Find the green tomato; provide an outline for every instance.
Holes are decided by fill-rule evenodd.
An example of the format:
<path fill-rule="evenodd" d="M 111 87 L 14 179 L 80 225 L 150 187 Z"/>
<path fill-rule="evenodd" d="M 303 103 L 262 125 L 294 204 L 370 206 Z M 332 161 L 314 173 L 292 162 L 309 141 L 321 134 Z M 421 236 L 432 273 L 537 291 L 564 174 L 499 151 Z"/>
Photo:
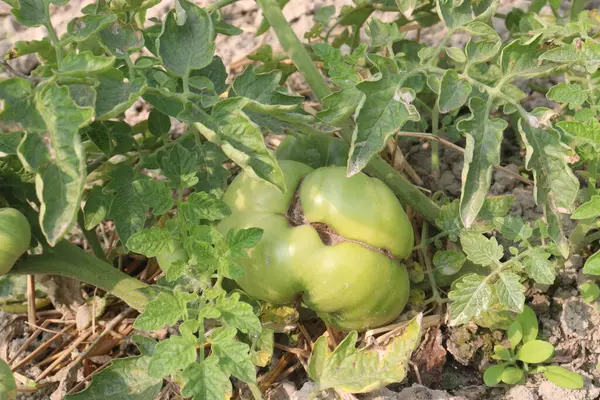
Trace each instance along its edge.
<path fill-rule="evenodd" d="M 28 249 L 31 239 L 31 229 L 29 223 L 24 215 L 16 209 L 10 208 L 2 208 L 0 211 L 0 275 L 6 274 L 22 254 Z"/>
<path fill-rule="evenodd" d="M 244 275 L 236 281 L 250 296 L 276 304 L 288 304 L 299 298 L 329 324 L 341 330 L 362 330 L 386 324 L 396 318 L 405 306 L 409 295 L 409 280 L 405 266 L 399 262 L 410 254 L 414 241 L 412 227 L 400 203 L 388 187 L 380 181 L 361 174 L 346 179 L 344 167 L 328 167 L 315 170 L 308 166 L 294 161 L 281 161 L 280 165 L 283 171 L 287 190 L 283 193 L 268 183 L 243 173 L 237 176 L 224 195 L 224 200 L 232 210 L 232 214 L 219 223 L 218 229 L 223 233 L 233 229 L 256 227 L 265 230 L 262 239 L 243 259 L 237 260 L 244 269 Z M 300 207 L 292 206 L 296 195 Z"/>
<path fill-rule="evenodd" d="M 174 252 L 167 252 L 160 254 L 156 257 L 158 264 L 163 271 L 167 273 L 169 269 L 174 262 L 181 261 L 188 261 L 189 257 L 186 251 L 180 243 L 178 243 L 175 248 Z"/>

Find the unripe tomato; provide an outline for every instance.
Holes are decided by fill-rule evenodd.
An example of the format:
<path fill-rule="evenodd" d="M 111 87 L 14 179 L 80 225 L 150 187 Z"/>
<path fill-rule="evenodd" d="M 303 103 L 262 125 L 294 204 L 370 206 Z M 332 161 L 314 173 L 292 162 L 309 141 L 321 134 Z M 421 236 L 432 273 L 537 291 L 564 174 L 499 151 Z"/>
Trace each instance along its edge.
<path fill-rule="evenodd" d="M 156 257 L 157 262 L 161 269 L 166 273 L 167 273 L 172 264 L 178 261 L 187 261 L 189 258 L 188 254 L 179 242 L 173 252 L 167 252 L 160 254 Z"/>
<path fill-rule="evenodd" d="M 263 237 L 256 246 L 248 251 L 246 257 L 238 261 L 246 272 L 236 282 L 251 296 L 276 304 L 288 304 L 301 296 L 303 302 L 329 324 L 341 330 L 362 330 L 386 324 L 396 318 L 406 305 L 409 293 L 409 280 L 405 266 L 399 262 L 409 255 L 414 243 L 412 227 L 400 203 L 388 187 L 380 181 L 361 173 L 346 179 L 344 168 L 330 167 L 315 169 L 295 161 L 283 161 L 279 163 L 284 173 L 287 190 L 284 194 L 272 185 L 243 173 L 237 176 L 225 193 L 224 200 L 231 208 L 232 214 L 219 223 L 218 229 L 224 234 L 230 229 L 256 227 L 264 229 Z"/>
<path fill-rule="evenodd" d="M 24 215 L 16 209 L 10 208 L 2 208 L 0 211 L 0 275 L 6 274 L 12 267 L 19 257 L 28 249 L 31 239 L 31 229 L 29 223 Z"/>

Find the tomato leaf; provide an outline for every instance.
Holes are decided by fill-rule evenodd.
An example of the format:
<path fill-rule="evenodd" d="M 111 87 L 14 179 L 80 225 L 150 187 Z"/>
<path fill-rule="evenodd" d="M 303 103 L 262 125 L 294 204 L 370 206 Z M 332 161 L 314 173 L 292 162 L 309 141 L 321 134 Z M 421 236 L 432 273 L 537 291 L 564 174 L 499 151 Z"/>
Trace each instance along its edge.
<path fill-rule="evenodd" d="M 173 251 L 174 245 L 171 238 L 171 234 L 167 228 L 162 228 L 154 225 L 153 227 L 145 229 L 131 236 L 127 241 L 127 246 L 129 250 L 150 257 L 154 257 L 165 252 L 169 252 Z"/>
<path fill-rule="evenodd" d="M 4 100 L 3 110 L 0 113 L 0 122 L 16 124 L 28 131 L 42 132 L 46 130 L 45 123 L 36 107 L 34 95 L 33 84 L 25 79 L 15 77 L 2 80 L 0 80 L 0 99 Z"/>
<path fill-rule="evenodd" d="M 357 174 L 366 166 L 371 158 L 382 149 L 390 136 L 404 125 L 409 120 L 415 121 L 420 119 L 419 113 L 412 103 L 415 95 L 411 89 L 403 89 L 401 76 L 395 63 L 392 59 L 383 56 L 371 55 L 370 59 L 380 72 L 372 78 L 362 82 L 356 86 L 365 94 L 363 101 L 357 110 L 358 114 L 350 148 L 347 171 L 348 177 Z"/>
<path fill-rule="evenodd" d="M 171 336 L 171 337 L 158 343 L 148 366 L 148 375 L 155 378 L 162 378 L 184 369 L 189 365 L 195 362 L 197 357 L 196 344 L 196 340 L 191 341 L 187 338 L 180 336 Z"/>
<path fill-rule="evenodd" d="M 129 54 L 140 49 L 144 46 L 144 38 L 141 31 L 133 27 L 134 26 L 124 24 L 117 20 L 111 25 L 99 31 L 98 36 L 101 46 L 112 55 L 118 58 L 122 58 L 129 57 Z"/>
<path fill-rule="evenodd" d="M 163 380 L 151 377 L 148 373 L 148 369 L 151 358 L 155 350 L 156 342 L 152 339 L 137 335 L 133 335 L 133 339 L 143 355 L 113 360 L 110 366 L 93 377 L 90 385 L 84 390 L 75 394 L 65 396 L 65 400 L 101 400 L 113 397 L 115 396 L 123 400 L 146 400 L 155 397 L 159 392 L 163 384 Z"/>
<path fill-rule="evenodd" d="M 187 201 L 180 206 L 179 209 L 184 219 L 191 223 L 198 223 L 201 219 L 213 221 L 221 219 L 231 214 L 231 211 L 227 204 L 210 194 L 202 192 L 195 192 L 189 197 Z"/>
<path fill-rule="evenodd" d="M 3 153 L 7 155 L 12 155 L 17 154 L 17 149 L 21 141 L 23 136 L 23 132 L 9 132 L 0 134 L 0 153 Z"/>
<path fill-rule="evenodd" d="M 166 156 L 164 156 L 159 160 L 159 164 L 166 177 L 171 180 L 171 186 L 175 188 L 185 188 L 194 186 L 199 181 L 196 175 L 198 166 L 197 156 L 195 152 L 189 150 L 182 145 L 178 143 L 170 148 Z"/>
<path fill-rule="evenodd" d="M 36 87 L 36 106 L 47 126 L 49 135 L 53 144 L 54 159 L 40 175 L 36 182 L 38 197 L 41 203 L 40 216 L 40 222 L 41 228 L 49 244 L 53 246 L 69 231 L 73 224 L 80 206 L 81 197 L 86 177 L 85 158 L 78 130 L 91 122 L 94 114 L 93 109 L 79 107 L 74 102 L 67 87 L 60 87 L 55 82 Z"/>
<path fill-rule="evenodd" d="M 184 21 L 178 20 L 174 10 L 168 13 L 161 33 L 157 40 L 158 54 L 166 68 L 171 72 L 181 77 L 190 73 L 191 70 L 200 69 L 209 65 L 212 61 L 215 48 L 215 34 L 213 25 L 210 17 L 205 10 L 184 0 L 179 2 L 185 11 L 186 17 Z"/>
<path fill-rule="evenodd" d="M 50 160 L 50 154 L 47 145 L 44 141 L 44 137 L 40 133 L 28 131 L 23 137 L 17 148 L 17 154 L 24 168 L 28 171 L 34 173 L 42 169 L 46 168 Z"/>
<path fill-rule="evenodd" d="M 495 237 L 487 238 L 481 234 L 474 232 L 463 232 L 460 236 L 461 244 L 466 255 L 469 260 L 477 264 L 484 266 L 490 266 L 498 262 L 503 257 L 504 253 L 503 247 L 499 245 Z"/>
<path fill-rule="evenodd" d="M 450 325 L 453 326 L 464 324 L 489 309 L 491 305 L 492 293 L 492 289 L 485 277 L 475 274 L 467 274 L 454 282 L 448 296 L 452 301 L 450 308 Z"/>
<path fill-rule="evenodd" d="M 319 390 L 330 388 L 337 388 L 350 393 L 365 393 L 385 385 L 403 380 L 407 372 L 407 364 L 413 351 L 417 348 L 420 342 L 422 318 L 420 314 L 408 324 L 405 332 L 400 336 L 393 338 L 384 348 L 367 349 L 355 349 L 358 336 L 357 331 L 352 331 L 338 346 L 333 352 L 329 350 L 327 337 L 323 336 L 319 338 L 315 344 L 308 366 L 308 373 L 311 379 L 315 381 Z"/>
<path fill-rule="evenodd" d="M 442 77 L 440 84 L 440 91 L 438 99 L 438 105 L 440 113 L 447 113 L 463 106 L 467 100 L 471 92 L 472 88 L 470 84 L 465 80 L 460 79 L 457 72 L 453 70 L 447 70 Z"/>
<path fill-rule="evenodd" d="M 116 117 L 132 105 L 142 94 L 146 87 L 145 83 L 143 78 L 136 78 L 130 82 L 124 82 L 124 74 L 119 70 L 112 68 L 97 76 L 100 83 L 96 88 L 97 96 L 95 105 L 96 119 L 103 120 Z"/>
<path fill-rule="evenodd" d="M 520 279 L 519 275 L 509 271 L 502 271 L 497 274 L 498 278 L 494 285 L 496 295 L 501 305 L 514 312 L 521 313 L 525 302 L 525 297 L 524 293 L 525 289 L 518 279 Z"/>
<path fill-rule="evenodd" d="M 186 397 L 190 397 L 194 400 L 220 400 L 231 397 L 233 389 L 228 375 L 223 372 L 219 364 L 219 360 L 215 355 L 210 355 L 205 360 L 200 363 L 191 363 L 183 372 L 184 387 L 183 385 L 182 395 Z"/>
<path fill-rule="evenodd" d="M 172 192 L 167 186 L 165 182 L 154 180 L 156 179 L 140 179 L 131 183 L 137 197 L 143 202 L 143 204 L 152 208 L 152 214 L 157 216 L 165 214 L 168 211 L 174 206 L 174 201 L 172 198 Z"/>
<path fill-rule="evenodd" d="M 241 110 L 250 100 L 240 97 L 220 101 L 214 106 L 211 115 L 206 114 L 205 112 L 189 103 L 183 112 L 179 114 L 178 118 L 184 121 L 193 123 L 208 140 L 219 145 L 227 156 L 247 171 L 273 184 L 283 191 L 285 188 L 282 171 L 271 152 L 267 149 L 261 131 Z"/>
<path fill-rule="evenodd" d="M 251 360 L 249 355 L 250 347 L 245 343 L 235 340 L 237 330 L 232 327 L 221 327 L 214 330 L 209 339 L 213 353 L 219 360 L 219 364 L 224 372 L 228 373 L 243 381 L 248 383 L 256 381 L 256 371 L 254 365 Z"/>
<path fill-rule="evenodd" d="M 497 118 L 489 119 L 490 103 L 475 97 L 470 102 L 471 115 L 457 124 L 457 128 L 465 134 L 467 142 L 465 149 L 464 167 L 462 173 L 462 188 L 460 202 L 460 212 L 463 223 L 467 229 L 473 223 L 482 207 L 491 184 L 493 168 L 500 163 L 500 148 L 503 137 L 503 132 L 507 125 L 506 121 Z"/>
<path fill-rule="evenodd" d="M 67 37 L 62 40 L 80 42 L 84 41 L 96 33 L 113 24 L 118 18 L 116 14 L 105 14 L 101 15 L 87 15 L 70 20 L 67 26 Z"/>
<path fill-rule="evenodd" d="M 465 255 L 458 251 L 452 250 L 448 250 L 444 251 L 437 251 L 434 255 L 433 260 L 434 267 L 434 271 L 436 271 L 443 275 L 453 275 L 459 272 L 466 260 Z"/>
<path fill-rule="evenodd" d="M 250 354 L 250 358 L 255 365 L 260 367 L 264 367 L 268 365 L 273 355 L 274 347 L 274 330 L 269 328 L 264 328 L 260 334 L 257 338 L 253 340 L 253 343 Z"/>
<path fill-rule="evenodd" d="M 527 257 L 523 260 L 523 264 L 528 275 L 538 283 L 548 285 L 553 284 L 556 276 L 556 268 L 554 263 L 548 259 L 552 255 L 546 252 L 541 249 L 536 247 L 531 250 Z"/>
<path fill-rule="evenodd" d="M 233 293 L 228 296 L 222 296 L 216 299 L 215 307 L 221 314 L 222 319 L 229 325 L 237 328 L 243 332 L 254 334 L 260 333 L 261 329 L 260 321 L 255 314 L 251 305 L 247 303 L 240 301 L 240 293 Z"/>
<path fill-rule="evenodd" d="M 107 215 L 112 201 L 112 196 L 103 193 L 102 187 L 98 186 L 94 186 L 89 192 L 86 198 L 86 202 L 84 208 L 84 227 L 86 230 L 90 230 L 103 222 Z"/>

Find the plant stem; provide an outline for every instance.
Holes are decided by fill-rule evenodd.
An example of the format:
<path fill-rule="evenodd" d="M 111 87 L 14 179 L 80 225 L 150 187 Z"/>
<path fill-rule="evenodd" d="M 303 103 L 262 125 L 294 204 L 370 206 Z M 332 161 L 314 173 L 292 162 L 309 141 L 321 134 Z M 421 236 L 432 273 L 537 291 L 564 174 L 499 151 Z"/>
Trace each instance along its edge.
<path fill-rule="evenodd" d="M 437 180 L 440 175 L 439 147 L 439 141 L 435 140 L 431 142 L 431 149 L 432 151 L 431 156 L 432 176 Z M 439 117 L 439 108 L 437 102 L 432 111 L 432 134 L 434 137 L 438 137 Z"/>
<path fill-rule="evenodd" d="M 199 353 L 200 361 L 201 362 L 204 360 L 205 356 L 204 351 L 205 333 L 204 318 L 199 318 L 198 342 L 200 345 Z"/>
<path fill-rule="evenodd" d="M 588 194 L 589 198 L 590 198 L 596 194 L 597 177 L 598 171 L 598 158 L 597 156 L 588 162 L 589 175 L 588 188 L 589 193 Z"/>
<path fill-rule="evenodd" d="M 331 93 L 329 88 L 308 54 L 285 19 L 275 0 L 256 0 L 275 33 L 284 49 L 290 56 L 319 100 Z M 421 213 L 427 221 L 434 223 L 439 214 L 440 209 L 436 204 L 380 157 L 376 156 L 368 164 L 365 171 L 386 183 L 402 201 Z M 340 134 L 346 142 L 351 143 L 355 124 L 349 119 L 342 128 Z"/>
<path fill-rule="evenodd" d="M 49 9 L 50 1 L 46 0 L 44 2 L 45 21 L 44 26 L 47 28 L 49 37 L 50 37 L 51 41 L 56 52 L 57 62 L 59 66 L 63 56 L 62 51 L 62 46 L 60 45 L 60 41 L 51 21 Z"/>
<path fill-rule="evenodd" d="M 320 101 L 331 92 L 328 86 L 308 54 L 283 15 L 276 0 L 256 0 L 260 7 L 266 19 L 274 30 L 283 48 L 289 55 L 296 65 L 299 71 L 300 71 L 318 99 Z"/>
<path fill-rule="evenodd" d="M 426 248 L 428 245 L 436 241 L 437 240 L 449 235 L 451 233 L 447 231 L 444 231 L 432 237 L 425 240 L 425 239 L 421 238 L 421 243 L 413 247 L 412 251 L 416 251 L 417 250 Z"/>
<path fill-rule="evenodd" d="M 428 61 L 427 65 L 433 65 L 434 62 L 437 61 L 440 54 L 445 47 L 446 44 L 449 40 L 452 35 L 453 35 L 454 31 L 453 29 L 449 29 L 437 47 L 434 54 L 433 55 Z"/>
<path fill-rule="evenodd" d="M 190 93 L 189 85 L 189 81 L 190 75 L 191 70 L 188 69 L 182 78 L 183 88 L 183 93 L 186 95 Z"/>
<path fill-rule="evenodd" d="M 420 248 L 423 258 L 424 262 L 425 260 L 426 271 L 428 278 L 432 291 L 432 298 L 436 300 L 433 301 L 439 301 L 441 298 L 433 272 L 432 266 L 431 265 L 431 261 L 429 257 L 427 246 Z M 428 224 L 423 222 L 421 240 L 423 241 L 427 241 L 428 229 Z"/>
<path fill-rule="evenodd" d="M 574 22 L 577 18 L 580 12 L 584 9 L 586 1 L 584 0 L 573 0 L 573 1 L 570 13 L 570 20 Z"/>
<path fill-rule="evenodd" d="M 106 257 L 105 253 L 102 247 L 94 230 L 85 230 L 84 215 L 82 211 L 78 211 L 78 224 L 88 244 L 94 253 L 97 258 L 104 262 L 108 261 Z"/>
<path fill-rule="evenodd" d="M 8 274 L 14 275 L 37 274 L 58 275 L 76 279 L 98 287 L 118 297 L 124 301 L 131 307 L 140 311 L 144 309 L 149 299 L 137 290 L 148 286 L 146 284 L 120 271 L 109 264 L 102 261 L 67 241 L 63 240 L 53 248 L 45 249 L 45 254 L 30 256 L 22 263 L 15 265 Z"/>
<path fill-rule="evenodd" d="M 212 12 L 229 5 L 230 5 L 240 0 L 219 0 L 214 3 L 210 4 L 206 7 L 206 11 L 208 12 Z"/>
<path fill-rule="evenodd" d="M 587 245 L 599 240 L 600 240 L 600 231 L 597 231 L 585 237 L 583 241 L 585 245 Z"/>
<path fill-rule="evenodd" d="M 125 62 L 128 68 L 129 79 L 130 83 L 135 79 L 135 69 L 133 64 L 129 56 L 128 55 L 124 57 Z"/>

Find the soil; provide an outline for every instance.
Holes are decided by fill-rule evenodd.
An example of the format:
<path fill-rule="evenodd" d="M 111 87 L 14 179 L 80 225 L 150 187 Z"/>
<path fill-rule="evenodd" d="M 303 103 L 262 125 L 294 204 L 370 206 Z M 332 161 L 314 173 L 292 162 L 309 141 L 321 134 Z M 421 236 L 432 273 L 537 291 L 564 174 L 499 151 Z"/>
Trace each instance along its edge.
<path fill-rule="evenodd" d="M 489 362 L 489 355 L 494 343 L 504 340 L 503 332 L 481 328 L 472 324 L 455 328 L 432 328 L 426 332 L 421 347 L 415 354 L 414 361 L 420 373 L 418 378 L 414 373 L 402 383 L 357 397 L 365 400 L 386 399 L 408 400 L 417 399 L 457 400 L 474 399 L 537 400 L 591 400 L 600 398 L 600 372 L 597 367 L 600 360 L 600 313 L 597 303 L 587 304 L 579 297 L 577 287 L 584 279 L 580 272 L 584 261 L 581 255 L 574 254 L 559 271 L 556 283 L 550 287 L 531 286 L 527 292 L 528 302 L 537 313 L 540 323 L 540 336 L 556 345 L 556 363 L 579 372 L 585 377 L 585 388 L 581 390 L 565 390 L 536 376 L 529 378 L 525 385 L 518 385 L 511 388 L 488 388 L 483 385 L 481 372 Z M 224 20 L 245 30 L 241 36 L 218 38 L 217 51 L 233 74 L 244 68 L 246 56 L 263 43 L 271 44 L 276 52 L 280 48 L 272 32 L 257 38 L 254 33 L 263 20 L 253 0 L 243 0 L 223 9 Z M 431 172 L 431 143 L 414 140 L 402 140 L 401 147 L 408 163 L 422 180 L 423 188 L 442 192 L 453 198 L 461 195 L 462 153 L 442 146 L 439 178 Z M 535 222 L 542 214 L 534 199 L 531 186 L 515 178 L 513 174 L 524 171 L 522 153 L 516 137 L 508 132 L 503 149 L 503 164 L 506 170 L 495 170 L 490 195 L 513 194 L 514 202 L 510 213 Z M 25 323 L 25 318 L 0 312 L 0 358 L 12 360 L 17 351 L 34 330 Z M 312 14 L 318 7 L 334 4 L 338 9 L 343 5 L 352 4 L 352 0 L 306 1 L 295 0 L 286 6 L 284 13 L 296 33 L 301 35 L 312 27 Z M 4 53 L 16 40 L 40 39 L 45 35 L 44 28 L 25 29 L 13 20 L 5 3 L 0 3 L 0 53 Z M 269 390 L 269 399 L 307 399 L 313 388 L 306 375 L 300 368 Z M 81 370 L 73 376 L 74 369 L 67 368 L 68 374 L 61 374 L 47 389 L 31 394 L 19 394 L 18 399 L 62 399 L 67 387 L 81 380 Z M 53 19 L 59 34 L 65 31 L 67 22 L 92 0 L 72 0 L 65 6 L 54 10 Z M 422 30 L 421 37 L 425 43 L 435 43 L 446 31 L 440 25 Z M 34 57 L 25 57 L 12 61 L 14 67 L 25 74 L 37 65 Z M 140 101 L 127 112 L 128 120 L 147 118 L 148 108 Z M 51 337 L 53 333 L 43 332 L 18 358 L 24 357 Z M 503 0 L 498 11 L 505 13 L 514 7 L 526 7 L 528 2 L 521 0 Z M 168 0 L 150 10 L 148 16 L 161 18 L 174 2 Z M 95 359 L 101 364 L 127 351 L 125 344 Z M 28 377 L 38 376 L 46 366 L 35 365 L 19 372 Z M 290 80 L 290 90 L 300 90 L 307 87 L 298 75 Z M 527 109 L 544 103 L 544 96 L 530 94 Z M 495 28 L 503 35 L 507 34 L 500 20 L 494 20 Z M 458 46 L 465 43 L 465 37 L 458 35 L 451 42 Z M 46 328 L 52 332 L 62 329 L 65 325 L 51 324 Z M 279 349 L 274 356 L 275 361 L 283 354 Z M 210 1 L 200 0 L 197 4 L 206 5 Z M 59 347 L 60 340 L 49 348 Z M 321 398 L 333 398 L 330 393 Z"/>

